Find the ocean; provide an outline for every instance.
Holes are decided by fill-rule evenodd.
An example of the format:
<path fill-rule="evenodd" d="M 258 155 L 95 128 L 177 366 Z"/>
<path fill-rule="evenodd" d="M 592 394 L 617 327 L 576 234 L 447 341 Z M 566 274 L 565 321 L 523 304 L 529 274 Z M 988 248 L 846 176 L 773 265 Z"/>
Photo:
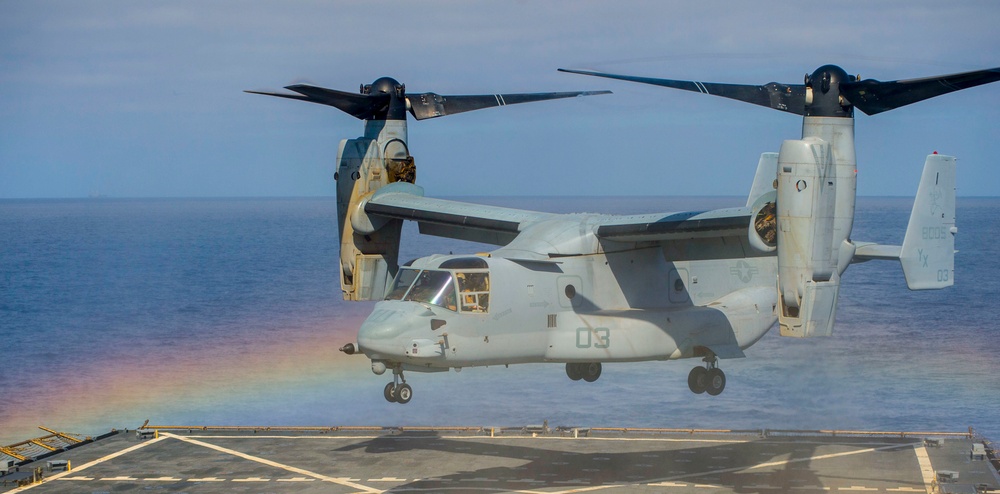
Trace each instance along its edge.
<path fill-rule="evenodd" d="M 531 424 L 687 428 L 863 429 L 897 431 L 964 431 L 971 426 L 992 440 L 1000 437 L 1000 198 L 959 198 L 955 287 L 939 291 L 908 292 L 898 262 L 870 262 L 851 266 L 844 275 L 834 336 L 814 339 L 781 338 L 775 329 L 747 351 L 748 358 L 722 361 L 729 383 L 719 397 L 691 394 L 685 380 L 694 360 L 606 365 L 597 383 L 571 382 L 557 363 L 464 369 L 461 373 L 407 374 L 415 396 L 407 406 L 387 403 L 381 394 L 388 377 L 372 375 L 367 359 L 336 351 L 350 341 L 374 303 L 344 303 L 339 288 L 335 201 L 331 198 L 272 199 L 0 200 L 0 446 L 45 434 L 36 426 L 89 435 L 150 423 L 164 425 L 444 425 L 511 426 Z M 487 197 L 466 199 L 513 207 L 559 212 L 631 213 L 704 209 L 743 205 L 739 197 Z M 911 198 L 859 198 L 853 239 L 900 244 L 912 202 Z M 405 226 L 401 261 L 436 252 L 479 252 L 492 247 L 418 235 L 414 225 Z"/>

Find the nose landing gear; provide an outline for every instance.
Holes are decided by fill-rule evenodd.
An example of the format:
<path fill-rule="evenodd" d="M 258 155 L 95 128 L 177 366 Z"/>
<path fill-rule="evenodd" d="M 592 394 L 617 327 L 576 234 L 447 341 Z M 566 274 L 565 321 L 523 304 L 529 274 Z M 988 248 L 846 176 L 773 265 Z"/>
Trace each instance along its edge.
<path fill-rule="evenodd" d="M 401 366 L 393 367 L 393 382 L 388 383 L 384 389 L 384 396 L 387 401 L 396 403 L 405 404 L 411 400 L 412 396 L 412 389 L 410 385 L 406 384 Z"/>
<path fill-rule="evenodd" d="M 717 367 L 718 357 L 711 355 L 704 358 L 706 365 L 703 367 L 696 367 L 691 370 L 688 377 L 688 382 L 690 390 L 696 394 L 707 393 L 712 396 L 718 395 L 724 390 L 726 383 L 726 377 L 723 371 Z"/>

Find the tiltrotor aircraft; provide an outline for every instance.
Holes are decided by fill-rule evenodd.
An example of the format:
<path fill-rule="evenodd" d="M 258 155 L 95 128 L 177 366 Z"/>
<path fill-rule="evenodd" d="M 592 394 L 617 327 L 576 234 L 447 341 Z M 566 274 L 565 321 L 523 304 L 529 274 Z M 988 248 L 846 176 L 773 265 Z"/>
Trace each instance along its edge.
<path fill-rule="evenodd" d="M 852 240 L 857 174 L 854 141 L 854 108 L 872 115 L 950 92 L 1000 80 L 1000 68 L 927 78 L 884 82 L 854 78 L 837 66 L 825 65 L 806 76 L 804 84 L 734 85 L 625 76 L 585 71 L 570 72 L 645 83 L 726 97 L 804 116 L 801 139 L 783 141 L 778 153 L 762 153 L 745 206 L 726 209 L 619 216 L 598 214 L 553 214 L 428 198 L 415 182 L 415 166 L 406 144 L 406 110 L 419 120 L 492 106 L 591 94 L 582 92 L 475 96 L 442 96 L 432 93 L 410 94 L 395 80 L 383 77 L 357 94 L 301 85 L 287 87 L 298 94 L 263 92 L 258 93 L 330 105 L 365 121 L 365 136 L 341 141 L 336 176 L 340 239 L 341 284 L 345 300 L 379 300 L 358 331 L 357 341 L 341 348 L 346 354 L 366 354 L 376 375 L 393 372 L 383 394 L 389 402 L 408 403 L 413 395 L 403 371 L 432 372 L 466 367 L 539 362 L 563 363 L 571 380 L 597 381 L 604 363 L 701 358 L 687 378 L 691 392 L 719 395 L 727 382 L 718 360 L 739 358 L 777 322 L 784 337 L 818 337 L 832 334 L 841 276 L 850 264 L 871 260 L 899 260 L 910 290 L 937 289 L 954 284 L 955 158 L 936 154 L 927 157 L 902 246 Z M 464 255 L 435 255 L 397 264 L 402 221 L 417 221 L 420 233 L 497 245 L 493 252 Z"/>

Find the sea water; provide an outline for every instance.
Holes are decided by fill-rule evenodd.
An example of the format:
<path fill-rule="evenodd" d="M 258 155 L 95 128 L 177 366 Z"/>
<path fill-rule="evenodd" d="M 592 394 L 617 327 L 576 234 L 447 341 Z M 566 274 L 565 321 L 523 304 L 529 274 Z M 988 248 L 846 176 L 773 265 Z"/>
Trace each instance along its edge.
<path fill-rule="evenodd" d="M 385 402 L 381 389 L 390 377 L 372 375 L 367 358 L 338 353 L 339 346 L 354 341 L 357 328 L 374 304 L 344 302 L 340 296 L 335 201 L 330 199 L 0 200 L 0 445 L 43 435 L 38 426 L 85 434 L 140 426 L 145 420 L 162 425 L 454 425 L 497 426 L 536 424 L 579 426 L 841 429 L 965 431 L 970 425 L 994 440 L 1000 437 L 1000 198 L 958 198 L 956 286 L 943 290 L 908 292 L 898 262 L 871 262 L 852 265 L 844 275 L 833 337 L 796 340 L 779 337 L 775 329 L 747 351 L 747 359 L 721 361 L 729 382 L 721 396 L 693 395 L 685 379 L 695 360 L 606 365 L 601 379 L 594 383 L 569 381 L 561 364 L 535 364 L 464 369 L 461 373 L 406 374 L 415 396 L 407 406 Z M 462 198 L 511 207 L 557 212 L 632 213 L 705 209 L 743 205 L 740 198 L 643 197 L 563 198 Z M 901 243 L 912 198 L 859 198 L 853 240 Z M 434 253 L 475 253 L 494 247 L 419 235 L 412 224 L 405 226 L 401 260 Z"/>

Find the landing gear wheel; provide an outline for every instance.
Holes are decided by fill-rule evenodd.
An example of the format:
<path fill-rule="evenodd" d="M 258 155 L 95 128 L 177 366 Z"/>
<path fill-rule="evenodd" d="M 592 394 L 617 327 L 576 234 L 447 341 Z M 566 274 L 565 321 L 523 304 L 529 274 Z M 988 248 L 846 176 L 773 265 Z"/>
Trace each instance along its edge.
<path fill-rule="evenodd" d="M 689 374 L 688 379 L 689 388 L 694 393 L 699 394 L 703 393 L 708 389 L 709 383 L 709 371 L 703 367 L 694 367 Z"/>
<path fill-rule="evenodd" d="M 713 368 L 707 372 L 707 393 L 712 396 L 717 396 L 724 390 L 726 383 L 726 378 L 724 372 L 718 368 Z"/>
<path fill-rule="evenodd" d="M 577 381 L 584 378 L 584 373 L 585 371 L 581 365 L 577 363 L 566 363 L 566 372 L 569 378 L 574 381 Z"/>
<path fill-rule="evenodd" d="M 395 385 L 392 381 L 385 386 L 384 391 L 384 395 L 385 399 L 389 402 L 396 402 L 395 393 Z"/>
<path fill-rule="evenodd" d="M 393 395 L 396 402 L 402 404 L 406 404 L 411 400 L 412 396 L 412 388 L 408 384 L 404 383 L 395 388 Z"/>
<path fill-rule="evenodd" d="M 583 367 L 583 379 L 588 382 L 593 382 L 597 380 L 600 376 L 602 372 L 602 364 L 598 362 L 599 363 L 582 364 L 581 367 Z"/>

